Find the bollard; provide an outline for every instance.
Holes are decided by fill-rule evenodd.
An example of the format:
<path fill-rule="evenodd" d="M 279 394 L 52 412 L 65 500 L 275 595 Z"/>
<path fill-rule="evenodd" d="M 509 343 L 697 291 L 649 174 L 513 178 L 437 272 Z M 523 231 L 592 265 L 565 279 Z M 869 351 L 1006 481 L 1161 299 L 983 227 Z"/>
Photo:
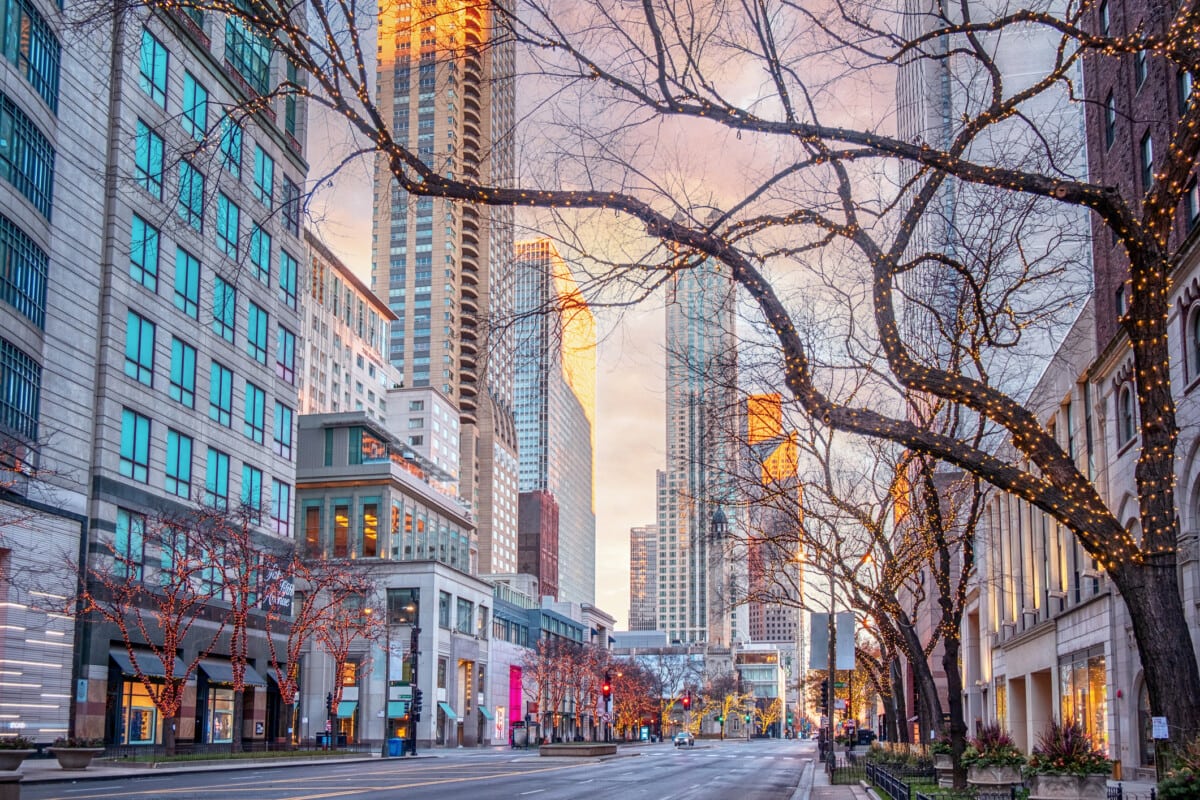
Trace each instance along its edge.
<path fill-rule="evenodd" d="M 23 774 L 14 771 L 10 772 L 5 771 L 0 773 L 0 800 L 20 800 L 20 783 L 23 779 Z"/>

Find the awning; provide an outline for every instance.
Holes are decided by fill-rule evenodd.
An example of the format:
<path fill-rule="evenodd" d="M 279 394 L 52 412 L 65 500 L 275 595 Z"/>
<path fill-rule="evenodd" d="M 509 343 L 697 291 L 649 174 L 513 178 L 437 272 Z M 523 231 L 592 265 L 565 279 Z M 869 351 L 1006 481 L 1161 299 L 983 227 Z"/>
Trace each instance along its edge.
<path fill-rule="evenodd" d="M 493 714 L 489 711 L 487 707 L 482 705 L 478 707 L 480 712 L 486 720 L 492 721 L 494 718 Z"/>
<path fill-rule="evenodd" d="M 454 720 L 458 719 L 457 715 L 449 704 L 445 702 L 439 702 L 438 704 L 448 719 Z"/>
<path fill-rule="evenodd" d="M 232 665 L 226 662 L 212 661 L 201 661 L 200 668 L 208 678 L 209 683 L 226 684 L 233 684 L 233 670 Z M 243 682 L 245 686 L 266 687 L 266 681 L 253 667 L 247 664 L 243 676 Z"/>
<path fill-rule="evenodd" d="M 337 719 L 353 717 L 355 713 L 357 705 L 357 701 L 342 701 L 338 704 L 337 715 Z"/>
<path fill-rule="evenodd" d="M 392 719 L 403 717 L 407 715 L 407 703 L 403 701 L 389 701 L 387 705 L 387 718 Z"/>
<path fill-rule="evenodd" d="M 139 653 L 138 660 L 138 666 L 142 676 L 156 678 L 166 677 L 160 658 L 149 652 L 145 653 Z M 113 648 L 110 652 L 110 656 L 115 662 L 122 673 L 128 676 L 137 676 L 139 671 L 134 668 L 131 658 L 126 650 Z M 179 677 L 184 674 L 186 667 L 180 658 L 176 656 L 174 667 L 174 676 Z"/>

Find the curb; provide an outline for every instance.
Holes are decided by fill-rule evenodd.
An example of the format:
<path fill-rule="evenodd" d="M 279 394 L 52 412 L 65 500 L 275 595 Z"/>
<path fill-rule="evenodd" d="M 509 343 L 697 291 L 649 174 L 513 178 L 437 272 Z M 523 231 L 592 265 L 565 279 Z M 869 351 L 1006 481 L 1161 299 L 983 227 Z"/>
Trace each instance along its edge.
<path fill-rule="evenodd" d="M 342 758 L 325 757 L 306 759 L 239 759 L 237 764 L 206 761 L 194 766 L 159 765 L 155 763 L 140 765 L 120 765 L 109 768 L 129 770 L 121 773 L 91 773 L 84 771 L 59 775 L 54 773 L 36 774 L 21 773 L 23 784 L 67 783 L 108 781 L 204 772 L 234 772 L 247 769 L 279 768 L 291 766 L 327 763 L 343 764 L 352 763 L 385 762 L 392 759 L 372 757 L 348 757 Z M 418 755 L 407 760 L 416 760 L 435 757 Z"/>

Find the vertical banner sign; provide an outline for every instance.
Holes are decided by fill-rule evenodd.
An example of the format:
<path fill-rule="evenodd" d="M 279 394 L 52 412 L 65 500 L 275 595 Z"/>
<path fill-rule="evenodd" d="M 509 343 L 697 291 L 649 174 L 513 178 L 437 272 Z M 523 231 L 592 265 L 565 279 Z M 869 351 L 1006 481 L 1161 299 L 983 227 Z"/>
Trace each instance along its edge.
<path fill-rule="evenodd" d="M 855 670 L 855 618 L 853 612 L 838 612 L 835 618 L 836 654 L 836 670 Z M 810 660 L 808 668 L 814 670 L 826 670 L 828 666 L 828 613 L 810 613 Z"/>

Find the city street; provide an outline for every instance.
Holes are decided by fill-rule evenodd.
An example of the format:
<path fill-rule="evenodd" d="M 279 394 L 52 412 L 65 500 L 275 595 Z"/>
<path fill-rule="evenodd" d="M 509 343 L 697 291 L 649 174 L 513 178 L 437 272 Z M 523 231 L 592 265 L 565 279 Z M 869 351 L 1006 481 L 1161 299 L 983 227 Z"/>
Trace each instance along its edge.
<path fill-rule="evenodd" d="M 104 798 L 170 798 L 176 800 L 235 798 L 250 800 L 313 800 L 329 798 L 473 800 L 481 797 L 544 800 L 578 800 L 591 797 L 609 800 L 700 800 L 737 797 L 741 800 L 788 800 L 798 785 L 805 765 L 814 755 L 815 747 L 809 742 L 771 740 L 712 742 L 704 740 L 692 748 L 675 748 L 669 743 L 626 749 L 633 754 L 603 761 L 560 761 L 522 752 L 500 751 L 465 753 L 439 752 L 436 758 L 183 774 L 116 780 L 26 785 L 22 792 L 22 800 L 85 800 Z"/>

